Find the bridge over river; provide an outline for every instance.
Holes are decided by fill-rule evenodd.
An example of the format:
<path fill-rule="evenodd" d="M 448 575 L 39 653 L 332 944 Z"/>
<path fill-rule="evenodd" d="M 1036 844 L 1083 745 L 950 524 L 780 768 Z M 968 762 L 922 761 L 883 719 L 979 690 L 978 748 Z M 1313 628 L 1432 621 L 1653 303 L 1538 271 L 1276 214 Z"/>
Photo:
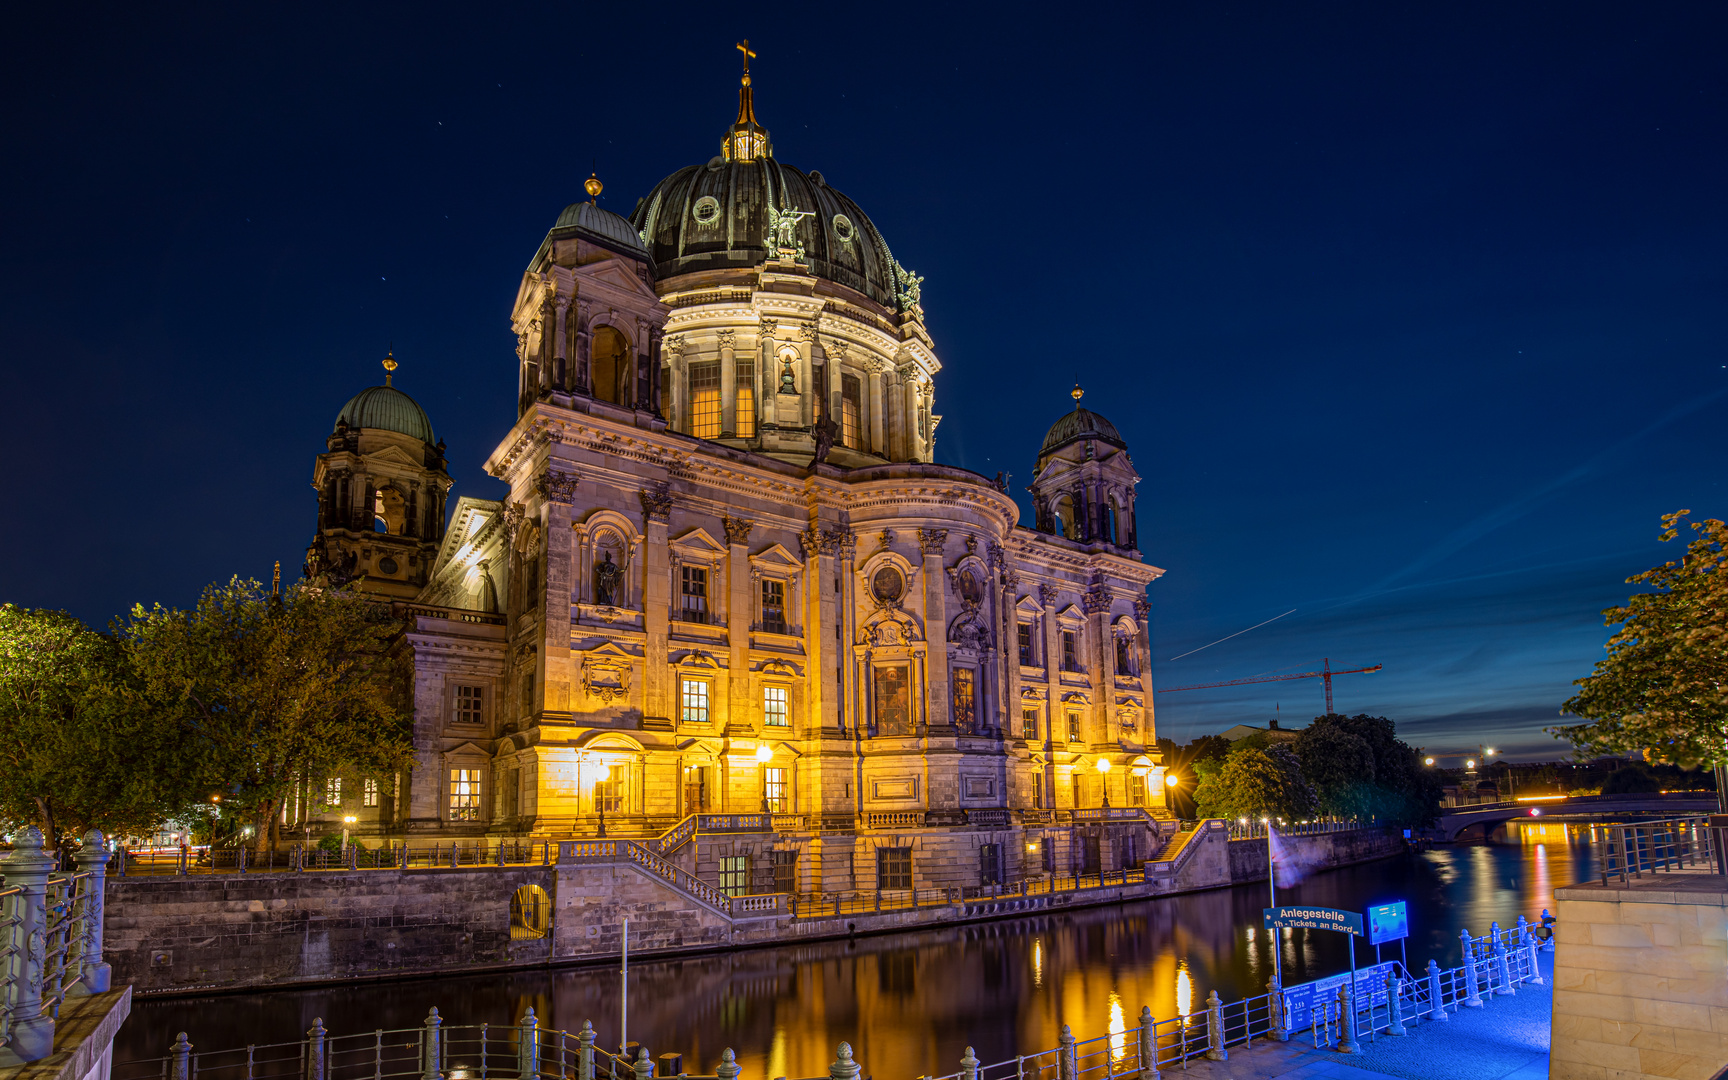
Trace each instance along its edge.
<path fill-rule="evenodd" d="M 1675 792 L 1561 797 L 1514 801 L 1446 808 L 1434 827 L 1440 838 L 1450 843 L 1476 828 L 1483 837 L 1505 821 L 1535 817 L 1579 822 L 1627 820 L 1650 817 L 1674 817 L 1715 812 L 1717 805 L 1715 792 Z"/>

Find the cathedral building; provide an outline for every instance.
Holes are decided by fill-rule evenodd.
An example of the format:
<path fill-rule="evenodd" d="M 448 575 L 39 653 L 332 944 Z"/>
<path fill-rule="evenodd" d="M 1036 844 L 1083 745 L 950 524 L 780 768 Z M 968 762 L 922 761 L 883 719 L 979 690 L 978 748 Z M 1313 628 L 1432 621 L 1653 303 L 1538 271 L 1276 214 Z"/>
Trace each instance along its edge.
<path fill-rule="evenodd" d="M 306 570 L 392 601 L 407 620 L 414 675 L 416 764 L 390 783 L 356 778 L 327 791 L 331 817 L 356 816 L 362 832 L 393 838 L 659 836 L 685 867 L 728 892 L 817 891 L 971 884 L 1010 876 L 1141 863 L 1173 829 L 1154 735 L 1146 589 L 1160 573 L 1139 551 L 1135 470 L 1118 429 L 1078 401 L 1055 420 L 1038 448 L 1027 525 L 1003 482 L 936 462 L 935 380 L 942 366 L 923 319 L 921 279 L 903 267 L 864 210 L 821 175 L 782 163 L 756 117 L 747 67 L 736 118 L 711 160 L 673 172 L 622 217 L 598 206 L 599 180 L 558 216 L 524 271 L 513 310 L 519 377 L 516 424 L 486 464 L 510 489 L 503 499 L 447 498 L 451 482 L 428 416 L 388 377 L 344 406 L 314 470 L 319 519 Z"/>

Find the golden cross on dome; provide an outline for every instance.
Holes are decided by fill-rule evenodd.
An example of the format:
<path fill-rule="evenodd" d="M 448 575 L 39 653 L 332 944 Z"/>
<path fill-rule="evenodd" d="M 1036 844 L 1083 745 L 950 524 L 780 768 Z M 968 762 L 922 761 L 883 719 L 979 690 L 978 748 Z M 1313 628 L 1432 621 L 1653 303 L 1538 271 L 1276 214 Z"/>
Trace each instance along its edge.
<path fill-rule="evenodd" d="M 743 40 L 745 41 L 735 44 L 735 48 L 743 54 L 743 73 L 747 81 L 749 73 L 749 61 L 757 56 L 757 53 L 750 49 L 748 39 Z"/>

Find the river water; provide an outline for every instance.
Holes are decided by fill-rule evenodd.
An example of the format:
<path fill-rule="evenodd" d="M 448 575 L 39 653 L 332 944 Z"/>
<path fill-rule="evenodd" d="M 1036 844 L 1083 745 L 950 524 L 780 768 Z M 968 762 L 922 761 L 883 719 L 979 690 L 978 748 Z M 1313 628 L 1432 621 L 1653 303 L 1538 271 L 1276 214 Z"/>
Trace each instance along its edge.
<path fill-rule="evenodd" d="M 711 1073 L 723 1048 L 734 1048 L 745 1080 L 825 1076 L 838 1042 L 850 1042 L 866 1074 L 892 1080 L 954 1072 L 968 1044 L 985 1063 L 1052 1047 L 1065 1023 L 1082 1039 L 1134 1026 L 1143 1004 L 1159 1019 L 1200 1007 L 1212 989 L 1226 1002 L 1263 992 L 1272 971 L 1271 937 L 1260 925 L 1269 890 L 1264 884 L 970 926 L 631 964 L 628 1033 L 655 1053 L 681 1051 L 686 1071 Z M 620 976 L 615 966 L 356 984 L 344 987 L 137 1001 L 117 1041 L 116 1061 L 163 1055 L 179 1030 L 205 1050 L 295 1040 L 320 1016 L 333 1035 L 417 1026 L 434 1005 L 449 1024 L 512 1024 L 531 1005 L 543 1024 L 574 1031 L 591 1019 L 605 1046 L 618 1042 Z M 1552 891 L 1591 875 L 1590 851 L 1574 826 L 1514 822 L 1485 842 L 1449 846 L 1313 875 L 1295 887 L 1278 891 L 1278 901 L 1354 909 L 1401 899 L 1409 903 L 1408 964 L 1416 970 L 1433 957 L 1444 967 L 1460 963 L 1459 929 L 1484 934 L 1493 920 L 1507 925 L 1553 907 Z M 1331 931 L 1286 930 L 1282 957 L 1287 985 L 1347 969 L 1346 938 Z M 1373 962 L 1372 948 L 1358 945 L 1358 964 Z"/>

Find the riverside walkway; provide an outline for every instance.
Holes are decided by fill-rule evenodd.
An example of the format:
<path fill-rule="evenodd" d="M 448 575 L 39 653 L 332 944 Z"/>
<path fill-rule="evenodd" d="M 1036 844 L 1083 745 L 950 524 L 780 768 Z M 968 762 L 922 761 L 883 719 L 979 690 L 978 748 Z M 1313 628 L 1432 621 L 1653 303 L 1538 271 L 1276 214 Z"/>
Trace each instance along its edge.
<path fill-rule="evenodd" d="M 1410 1033 L 1402 1037 L 1379 1036 L 1375 1041 L 1362 1040 L 1361 1052 L 1349 1054 L 1317 1049 L 1294 1035 L 1289 1043 L 1259 1041 L 1246 1048 L 1230 1048 L 1228 1061 L 1190 1060 L 1185 1067 L 1166 1067 L 1161 1074 L 1204 1080 L 1378 1080 L 1389 1075 L 1407 1080 L 1546 1080 L 1549 1074 L 1549 1045 L 1552 1005 L 1553 957 L 1539 954 L 1543 985 L 1519 985 L 1516 995 L 1492 1000 L 1482 1008 L 1452 1012 L 1446 1021 L 1405 1019 Z"/>

